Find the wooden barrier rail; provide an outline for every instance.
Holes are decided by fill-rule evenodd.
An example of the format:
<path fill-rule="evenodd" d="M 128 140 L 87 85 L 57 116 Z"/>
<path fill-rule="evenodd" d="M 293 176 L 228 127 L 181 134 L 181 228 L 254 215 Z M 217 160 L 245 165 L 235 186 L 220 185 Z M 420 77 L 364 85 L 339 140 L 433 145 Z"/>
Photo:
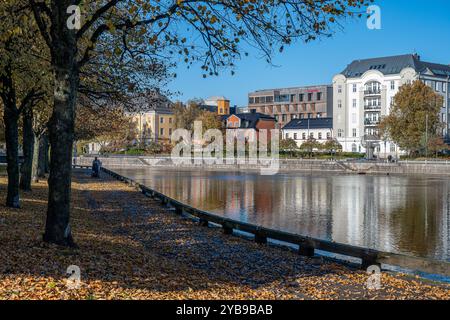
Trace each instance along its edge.
<path fill-rule="evenodd" d="M 180 215 L 185 212 L 198 218 L 201 225 L 207 226 L 210 222 L 216 224 L 221 225 L 225 234 L 232 234 L 234 230 L 238 230 L 253 234 L 257 243 L 263 244 L 267 243 L 268 238 L 281 241 L 299 246 L 299 254 L 306 256 L 313 256 L 315 250 L 319 250 L 342 255 L 359 258 L 362 260 L 361 267 L 366 270 L 367 266 L 384 264 L 401 267 L 416 271 L 420 271 L 431 274 L 436 274 L 450 277 L 450 263 L 445 261 L 441 261 L 409 256 L 401 254 L 390 253 L 377 250 L 328 241 L 300 235 L 267 228 L 231 219 L 200 210 L 171 198 L 159 192 L 141 184 L 129 178 L 120 175 L 108 169 L 101 167 L 102 171 L 119 180 L 136 187 L 146 196 L 159 199 L 164 205 L 175 207 L 175 212 Z"/>

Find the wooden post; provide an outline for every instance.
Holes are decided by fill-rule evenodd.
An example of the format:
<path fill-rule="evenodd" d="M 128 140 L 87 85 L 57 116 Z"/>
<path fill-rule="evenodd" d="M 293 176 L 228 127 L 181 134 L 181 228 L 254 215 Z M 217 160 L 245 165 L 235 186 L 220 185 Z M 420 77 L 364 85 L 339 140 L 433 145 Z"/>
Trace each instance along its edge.
<path fill-rule="evenodd" d="M 258 244 L 267 244 L 267 237 L 261 233 L 257 233 L 259 232 L 255 233 L 255 242 Z"/>
<path fill-rule="evenodd" d="M 381 267 L 381 264 L 377 262 L 377 256 L 375 255 L 368 255 L 362 258 L 361 269 L 363 270 L 367 270 L 370 266 L 375 265 Z"/>
<path fill-rule="evenodd" d="M 177 215 L 181 215 L 183 214 L 183 210 L 182 206 L 178 205 L 177 204 L 175 208 L 175 212 Z"/>
<path fill-rule="evenodd" d="M 314 252 L 315 250 L 313 245 L 307 241 L 303 241 L 299 246 L 299 251 L 298 251 L 300 255 L 308 257 L 312 257 L 314 256 Z"/>
<path fill-rule="evenodd" d="M 233 228 L 231 228 L 227 223 L 223 223 L 225 224 L 222 224 L 222 226 L 224 234 L 229 235 L 231 235 L 233 232 Z"/>

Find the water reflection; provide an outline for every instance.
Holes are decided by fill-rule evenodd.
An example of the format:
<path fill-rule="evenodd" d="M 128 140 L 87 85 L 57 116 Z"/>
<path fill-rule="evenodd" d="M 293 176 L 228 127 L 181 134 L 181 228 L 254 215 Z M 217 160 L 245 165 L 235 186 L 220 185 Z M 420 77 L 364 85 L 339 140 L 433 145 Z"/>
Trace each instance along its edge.
<path fill-rule="evenodd" d="M 218 172 L 194 170 L 181 171 L 154 169 L 114 169 L 120 173 L 170 196 L 198 208 L 243 221 L 304 235 L 388 251 L 423 256 L 450 261 L 450 235 L 449 190 L 450 180 L 445 178 L 431 178 L 376 176 L 281 174 L 274 176 L 262 176 L 256 173 Z"/>

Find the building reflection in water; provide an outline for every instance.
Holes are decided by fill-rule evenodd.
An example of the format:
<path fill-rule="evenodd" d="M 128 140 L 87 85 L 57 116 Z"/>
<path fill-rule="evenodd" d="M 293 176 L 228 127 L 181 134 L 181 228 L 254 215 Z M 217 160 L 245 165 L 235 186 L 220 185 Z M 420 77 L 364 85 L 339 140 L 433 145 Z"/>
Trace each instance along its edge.
<path fill-rule="evenodd" d="M 355 245 L 374 248 L 387 251 L 450 260 L 450 205 L 450 179 L 382 176 L 329 175 L 281 174 L 274 176 L 262 176 L 256 173 L 244 173 L 192 170 L 122 169 L 116 171 L 170 196 L 198 208 L 243 221 L 294 233 Z"/>

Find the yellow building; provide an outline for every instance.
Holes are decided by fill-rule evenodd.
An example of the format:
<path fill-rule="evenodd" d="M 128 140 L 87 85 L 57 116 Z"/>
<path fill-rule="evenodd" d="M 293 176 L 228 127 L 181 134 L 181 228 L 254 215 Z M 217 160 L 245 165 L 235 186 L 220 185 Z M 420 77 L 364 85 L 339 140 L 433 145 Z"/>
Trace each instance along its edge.
<path fill-rule="evenodd" d="M 136 124 L 137 130 L 137 138 L 138 142 L 148 144 L 151 142 L 156 142 L 169 141 L 172 133 L 175 129 L 175 117 L 172 108 L 154 108 L 156 109 L 141 112 L 133 114 L 133 119 Z"/>
<path fill-rule="evenodd" d="M 220 115 L 229 115 L 230 113 L 230 100 L 222 96 L 214 96 L 216 97 L 211 97 L 205 100 L 204 102 L 205 106 L 212 107 L 217 114 Z"/>
<path fill-rule="evenodd" d="M 132 103 L 135 107 L 135 109 L 141 111 L 131 112 L 130 114 L 136 126 L 136 143 L 147 145 L 152 142 L 160 142 L 169 141 L 173 131 L 175 130 L 175 117 L 171 101 L 158 92 L 147 92 L 147 93 L 134 97 Z"/>

